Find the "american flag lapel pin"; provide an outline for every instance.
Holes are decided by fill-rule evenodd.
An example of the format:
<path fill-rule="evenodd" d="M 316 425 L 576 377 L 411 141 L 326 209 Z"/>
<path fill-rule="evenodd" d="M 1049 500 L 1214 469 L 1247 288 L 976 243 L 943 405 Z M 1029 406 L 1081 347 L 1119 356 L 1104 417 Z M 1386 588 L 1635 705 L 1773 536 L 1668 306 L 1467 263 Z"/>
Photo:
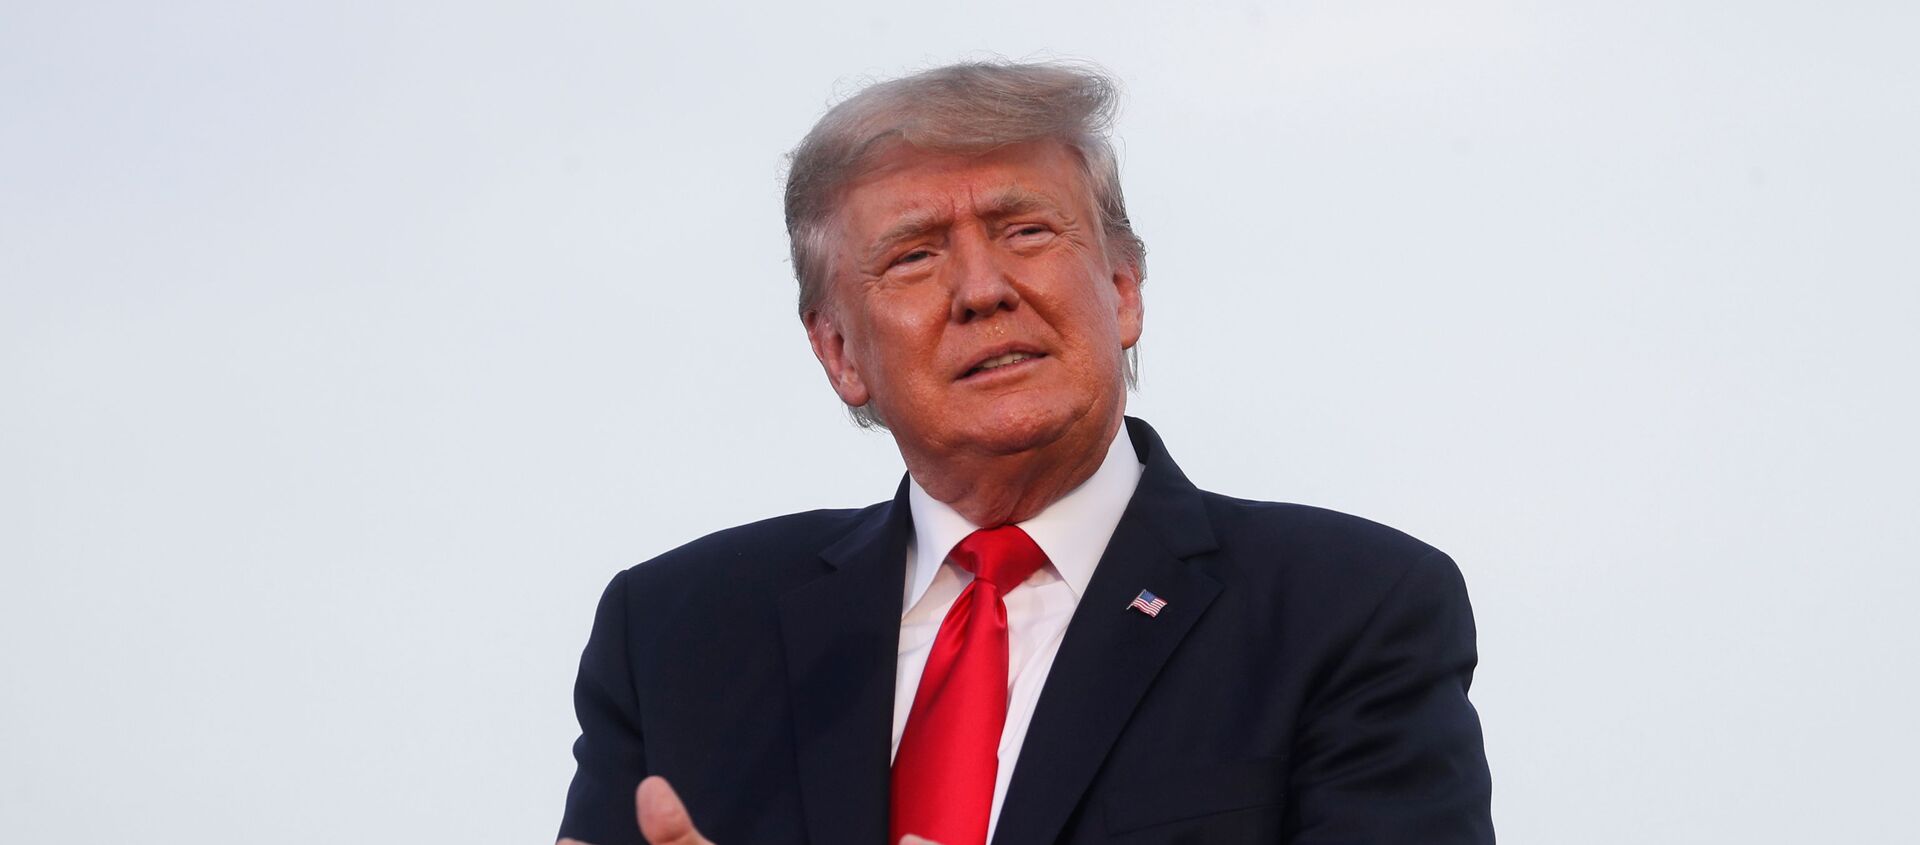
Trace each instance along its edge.
<path fill-rule="evenodd" d="M 1126 608 L 1140 611 L 1150 617 L 1155 617 L 1167 604 L 1166 600 L 1157 596 L 1149 591 L 1143 589 L 1130 603 Z"/>

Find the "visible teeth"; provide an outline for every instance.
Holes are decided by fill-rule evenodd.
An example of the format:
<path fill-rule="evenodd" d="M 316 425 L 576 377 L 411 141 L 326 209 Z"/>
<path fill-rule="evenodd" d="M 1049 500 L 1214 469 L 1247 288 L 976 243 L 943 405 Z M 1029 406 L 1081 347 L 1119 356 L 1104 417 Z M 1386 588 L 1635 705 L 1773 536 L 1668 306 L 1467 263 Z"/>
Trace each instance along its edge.
<path fill-rule="evenodd" d="M 1031 358 L 1037 357 L 1031 354 L 1020 352 L 1015 352 L 992 358 L 985 361 L 978 365 L 977 370 L 988 370 Z"/>

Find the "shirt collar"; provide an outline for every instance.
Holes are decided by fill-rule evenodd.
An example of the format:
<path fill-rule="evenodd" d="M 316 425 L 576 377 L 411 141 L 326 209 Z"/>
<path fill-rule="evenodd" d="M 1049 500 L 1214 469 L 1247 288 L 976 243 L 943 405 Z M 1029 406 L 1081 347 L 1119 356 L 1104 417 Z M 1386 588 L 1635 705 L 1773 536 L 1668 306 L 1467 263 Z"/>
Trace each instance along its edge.
<path fill-rule="evenodd" d="M 1087 480 L 1033 517 L 1018 524 L 1047 555 L 1049 562 L 1078 598 L 1083 595 L 1102 554 L 1120 520 L 1144 470 L 1123 425 L 1116 433 L 1099 468 Z M 950 550 L 978 527 L 945 503 L 935 499 L 911 476 L 909 480 L 909 502 L 914 534 L 903 613 L 915 606 L 927 591 Z"/>

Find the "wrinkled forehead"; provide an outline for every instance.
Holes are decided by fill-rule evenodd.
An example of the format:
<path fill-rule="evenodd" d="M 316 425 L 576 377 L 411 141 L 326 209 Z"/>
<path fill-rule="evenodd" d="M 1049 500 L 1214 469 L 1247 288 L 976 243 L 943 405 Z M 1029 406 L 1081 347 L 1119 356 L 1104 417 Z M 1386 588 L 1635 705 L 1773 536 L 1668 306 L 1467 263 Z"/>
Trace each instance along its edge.
<path fill-rule="evenodd" d="M 1058 141 L 1044 140 L 1002 146 L 986 151 L 951 151 L 929 150 L 898 142 L 870 151 L 857 175 L 847 180 L 838 193 L 830 219 L 835 241 L 861 241 L 875 238 L 909 220 L 947 221 L 966 216 L 990 216 L 1046 211 L 1077 218 L 1092 209 L 1092 199 L 1079 156 L 1071 147 Z"/>

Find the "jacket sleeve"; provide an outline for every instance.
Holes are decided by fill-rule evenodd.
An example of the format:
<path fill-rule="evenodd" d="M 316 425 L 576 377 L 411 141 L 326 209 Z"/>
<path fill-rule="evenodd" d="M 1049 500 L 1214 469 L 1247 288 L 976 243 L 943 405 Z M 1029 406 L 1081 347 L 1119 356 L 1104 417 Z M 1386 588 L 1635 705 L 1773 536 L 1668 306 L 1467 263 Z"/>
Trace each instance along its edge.
<path fill-rule="evenodd" d="M 1478 716 L 1466 695 L 1477 660 L 1472 612 L 1461 575 L 1452 558 L 1433 550 L 1402 573 L 1306 706 L 1296 742 L 1286 841 L 1298 845 L 1486 845 L 1494 842 L 1490 813 L 1490 778 Z"/>
<path fill-rule="evenodd" d="M 572 749 L 578 766 L 568 792 L 559 835 L 598 845 L 643 845 L 635 815 L 634 794 L 638 784 L 647 774 L 642 730 L 628 638 L 626 571 L 614 577 L 599 602 L 588 643 L 584 650 L 573 697 L 581 732 Z"/>

